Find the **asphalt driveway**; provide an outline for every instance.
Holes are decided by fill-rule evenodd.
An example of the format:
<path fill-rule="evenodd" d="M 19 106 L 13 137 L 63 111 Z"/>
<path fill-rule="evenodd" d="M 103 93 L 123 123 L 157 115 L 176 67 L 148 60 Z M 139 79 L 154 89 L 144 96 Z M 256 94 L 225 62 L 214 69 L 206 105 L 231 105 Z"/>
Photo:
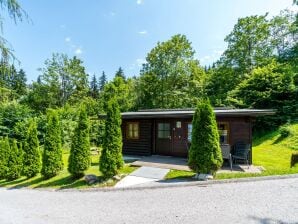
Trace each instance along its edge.
<path fill-rule="evenodd" d="M 40 190 L 12 190 L 0 189 L 0 224 L 21 223 L 21 224 L 64 223 L 167 223 L 280 223 L 298 223 L 298 177 L 290 179 L 269 180 L 254 182 L 230 183 L 203 186 L 177 187 L 157 189 L 135 190 L 122 190 L 105 192 L 99 191 L 82 192 L 78 191 L 57 191 L 59 192 Z"/>

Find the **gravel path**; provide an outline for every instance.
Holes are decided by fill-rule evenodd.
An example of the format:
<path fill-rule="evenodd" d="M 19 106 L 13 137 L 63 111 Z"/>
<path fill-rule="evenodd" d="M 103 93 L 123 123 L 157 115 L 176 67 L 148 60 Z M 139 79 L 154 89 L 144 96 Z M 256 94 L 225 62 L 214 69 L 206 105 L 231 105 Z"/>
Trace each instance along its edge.
<path fill-rule="evenodd" d="M 158 189 L 115 191 L 106 192 L 96 191 L 83 192 L 75 191 L 64 191 L 18 190 L 12 190 L 0 189 L 0 224 L 21 223 L 19 224 L 68 223 L 146 223 L 215 223 L 298 223 L 298 177 L 290 179 L 272 180 L 253 182 L 219 184 L 204 186 L 180 187 Z"/>

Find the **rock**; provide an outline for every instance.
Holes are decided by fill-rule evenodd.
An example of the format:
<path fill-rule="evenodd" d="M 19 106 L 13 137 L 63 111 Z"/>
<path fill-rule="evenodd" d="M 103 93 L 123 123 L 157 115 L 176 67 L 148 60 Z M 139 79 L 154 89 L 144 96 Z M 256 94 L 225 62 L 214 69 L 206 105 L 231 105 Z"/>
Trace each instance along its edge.
<path fill-rule="evenodd" d="M 121 180 L 121 176 L 117 175 L 116 174 L 113 178 L 114 180 L 119 181 Z"/>
<path fill-rule="evenodd" d="M 88 174 L 90 175 L 85 175 L 85 177 L 84 178 L 88 185 L 89 184 L 90 185 L 96 183 L 98 180 L 97 176 L 92 174 Z"/>
<path fill-rule="evenodd" d="M 206 181 L 214 178 L 213 177 L 211 174 L 200 174 L 198 175 L 197 173 L 196 178 L 199 180 Z"/>

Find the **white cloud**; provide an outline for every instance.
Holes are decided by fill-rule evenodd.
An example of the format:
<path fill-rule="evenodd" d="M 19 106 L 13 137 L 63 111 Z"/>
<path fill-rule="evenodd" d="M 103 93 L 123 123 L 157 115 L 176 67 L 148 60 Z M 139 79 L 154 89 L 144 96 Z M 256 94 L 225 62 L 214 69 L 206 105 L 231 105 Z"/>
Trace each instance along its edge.
<path fill-rule="evenodd" d="M 220 58 L 221 55 L 223 54 L 224 50 L 218 49 L 214 49 L 210 55 L 206 55 L 202 57 L 199 59 L 202 64 L 205 65 L 209 65 L 211 64 Z"/>
<path fill-rule="evenodd" d="M 83 52 L 81 48 L 79 47 L 77 48 L 76 49 L 74 53 L 77 55 L 81 55 Z"/>
<path fill-rule="evenodd" d="M 141 35 L 146 35 L 148 33 L 147 30 L 144 30 L 137 32 Z"/>
<path fill-rule="evenodd" d="M 66 37 L 65 39 L 65 43 L 66 41 L 67 43 L 71 42 L 71 38 L 70 37 Z"/>
<path fill-rule="evenodd" d="M 139 5 L 143 3 L 143 0 L 138 0 L 135 2 Z"/>
<path fill-rule="evenodd" d="M 146 60 L 141 58 L 137 59 L 136 58 L 136 63 L 140 68 L 145 62 L 146 64 Z"/>

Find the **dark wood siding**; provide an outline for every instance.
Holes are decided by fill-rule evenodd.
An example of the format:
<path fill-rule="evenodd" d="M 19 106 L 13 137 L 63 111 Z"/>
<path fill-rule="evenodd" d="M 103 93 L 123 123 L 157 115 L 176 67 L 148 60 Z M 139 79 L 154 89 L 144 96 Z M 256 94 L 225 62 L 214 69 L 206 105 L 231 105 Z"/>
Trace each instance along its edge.
<path fill-rule="evenodd" d="M 122 125 L 123 148 L 123 154 L 136 155 L 151 155 L 152 143 L 152 121 L 150 120 L 145 120 L 139 119 L 141 120 L 123 120 Z M 138 122 L 139 124 L 139 139 L 126 139 L 126 128 L 127 122 Z"/>

